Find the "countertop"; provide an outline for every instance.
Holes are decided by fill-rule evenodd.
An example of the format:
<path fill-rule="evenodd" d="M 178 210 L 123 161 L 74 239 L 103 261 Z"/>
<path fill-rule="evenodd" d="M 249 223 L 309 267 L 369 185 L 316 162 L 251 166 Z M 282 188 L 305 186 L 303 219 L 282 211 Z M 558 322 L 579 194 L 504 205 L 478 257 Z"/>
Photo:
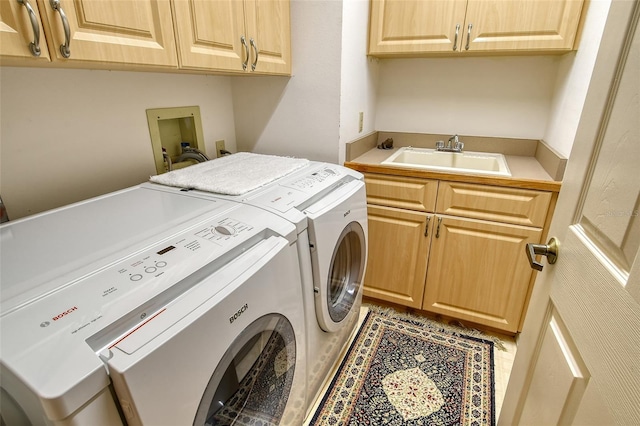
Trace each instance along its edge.
<path fill-rule="evenodd" d="M 472 183 L 541 190 L 553 192 L 560 192 L 561 182 L 553 179 L 540 164 L 535 157 L 527 156 L 504 155 L 512 175 L 508 177 L 473 174 L 451 173 L 384 165 L 380 164 L 400 148 L 385 150 L 374 148 L 350 161 L 345 162 L 345 166 L 364 173 L 377 173 L 398 176 L 423 178 Z"/>

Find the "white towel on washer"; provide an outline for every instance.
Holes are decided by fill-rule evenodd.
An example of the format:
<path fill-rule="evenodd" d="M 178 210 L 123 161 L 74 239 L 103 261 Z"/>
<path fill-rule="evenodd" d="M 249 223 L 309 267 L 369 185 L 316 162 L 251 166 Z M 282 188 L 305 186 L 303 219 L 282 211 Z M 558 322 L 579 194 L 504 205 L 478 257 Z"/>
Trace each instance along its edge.
<path fill-rule="evenodd" d="M 241 152 L 190 166 L 185 168 L 150 177 L 152 182 L 175 187 L 194 189 L 228 195 L 240 195 L 262 186 L 284 176 L 309 164 L 309 160 L 287 157 Z"/>

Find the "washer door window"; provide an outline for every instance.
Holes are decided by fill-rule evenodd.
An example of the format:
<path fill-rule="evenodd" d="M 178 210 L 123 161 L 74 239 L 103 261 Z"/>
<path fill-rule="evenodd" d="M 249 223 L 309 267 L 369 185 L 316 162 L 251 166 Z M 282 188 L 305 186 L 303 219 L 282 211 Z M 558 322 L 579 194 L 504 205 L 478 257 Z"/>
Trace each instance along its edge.
<path fill-rule="evenodd" d="M 327 307 L 328 313 L 333 323 L 339 323 L 344 320 L 351 310 L 356 300 L 363 276 L 365 261 L 365 242 L 364 231 L 358 222 L 352 222 L 343 229 L 332 257 L 328 276 Z"/>
<path fill-rule="evenodd" d="M 243 424 L 280 425 L 292 387 L 296 360 L 296 345 L 294 331 L 288 320 L 280 314 L 271 314 L 260 318 L 247 327 L 226 352 L 211 378 L 204 393 L 196 414 L 193 425 L 220 425 Z"/>

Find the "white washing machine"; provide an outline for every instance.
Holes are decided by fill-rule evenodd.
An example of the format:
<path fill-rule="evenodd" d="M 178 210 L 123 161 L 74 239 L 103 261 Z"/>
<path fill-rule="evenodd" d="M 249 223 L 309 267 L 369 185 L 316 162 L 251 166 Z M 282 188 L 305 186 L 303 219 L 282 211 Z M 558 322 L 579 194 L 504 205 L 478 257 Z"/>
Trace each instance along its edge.
<path fill-rule="evenodd" d="M 297 244 L 302 278 L 307 342 L 307 409 L 310 409 L 330 371 L 339 358 L 357 324 L 362 298 L 362 289 L 367 253 L 367 216 L 365 187 L 362 174 L 335 164 L 309 162 L 304 166 L 275 181 L 240 195 L 233 196 L 206 192 L 202 190 L 187 190 L 187 194 L 195 197 L 228 199 L 259 207 L 287 219 L 296 226 L 298 234 Z M 151 180 L 164 185 L 167 192 L 184 191 L 190 187 L 189 182 L 182 179 L 181 172 L 177 171 L 170 174 L 156 176 Z M 215 180 L 217 163 L 233 160 L 226 157 L 198 165 L 206 179 Z M 226 167 L 221 167 L 225 174 L 224 179 L 231 180 L 234 171 Z M 235 160 L 241 173 L 247 168 L 242 167 L 242 161 Z M 185 188 L 170 187 L 177 183 Z"/>
<path fill-rule="evenodd" d="M 264 210 L 224 200 L 205 200 L 145 187 L 136 187 L 0 226 L 1 256 L 0 330 L 3 341 L 0 349 L 1 411 L 3 424 L 66 425 L 177 425 L 232 424 L 301 425 L 305 406 L 306 357 L 304 318 L 295 225 Z"/>

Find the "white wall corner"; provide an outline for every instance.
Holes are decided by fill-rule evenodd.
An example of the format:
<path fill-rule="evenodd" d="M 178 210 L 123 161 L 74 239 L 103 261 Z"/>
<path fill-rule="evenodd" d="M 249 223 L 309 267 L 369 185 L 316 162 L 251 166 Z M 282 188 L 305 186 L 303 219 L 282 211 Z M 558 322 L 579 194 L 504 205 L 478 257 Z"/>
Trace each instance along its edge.
<path fill-rule="evenodd" d="M 291 31 L 292 77 L 232 77 L 233 103 L 238 150 L 277 155 L 289 155 L 336 163 L 338 159 L 340 114 L 340 83 L 342 19 L 343 8 L 342 1 L 310 0 L 291 0 Z"/>
<path fill-rule="evenodd" d="M 589 86 L 610 6 L 612 0 L 598 0 L 588 2 L 580 39 L 577 51 L 563 56 L 555 83 L 554 94 L 549 114 L 548 125 L 542 138 L 565 158 L 569 157 L 575 138 L 578 125 L 582 112 L 587 92 Z"/>
<path fill-rule="evenodd" d="M 374 131 L 376 118 L 377 87 L 379 75 L 379 60 L 367 57 L 369 2 L 360 0 L 361 1 L 343 1 L 343 10 L 341 73 L 340 102 L 340 117 L 339 154 L 338 161 L 341 165 L 345 160 L 346 144 Z M 362 130 L 359 129 L 359 116 L 361 112 L 363 116 Z"/>

